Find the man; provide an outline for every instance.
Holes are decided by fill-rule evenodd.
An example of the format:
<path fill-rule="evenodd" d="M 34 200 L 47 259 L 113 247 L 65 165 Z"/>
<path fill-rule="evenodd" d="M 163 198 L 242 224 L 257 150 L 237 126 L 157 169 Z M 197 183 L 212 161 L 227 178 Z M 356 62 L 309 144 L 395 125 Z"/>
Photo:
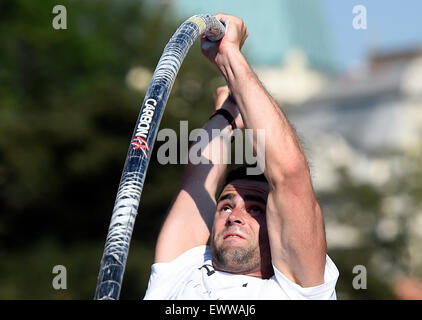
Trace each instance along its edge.
<path fill-rule="evenodd" d="M 309 168 L 299 141 L 285 116 L 254 74 L 240 50 L 248 35 L 245 25 L 241 19 L 229 15 L 217 14 L 217 18 L 226 24 L 226 35 L 217 43 L 212 43 L 202 38 L 202 51 L 219 69 L 225 78 L 228 86 L 219 88 L 214 97 L 216 112 L 203 128 L 211 135 L 212 129 L 222 129 L 222 134 L 210 142 L 200 155 L 210 160 L 209 164 L 187 164 L 181 187 L 171 207 L 160 232 L 156 246 L 155 259 L 145 299 L 336 299 L 335 286 L 338 276 L 338 269 L 326 254 L 326 247 L 323 217 L 312 188 Z M 216 200 L 216 194 L 222 182 L 226 167 L 222 158 L 223 152 L 212 152 L 217 149 L 228 148 L 226 142 L 235 128 L 265 129 L 264 157 L 258 153 L 258 158 L 265 175 L 258 176 L 247 175 L 245 168 L 230 173 L 222 191 Z M 254 135 L 253 146 L 257 150 L 257 140 Z M 228 99 L 230 92 L 234 99 Z"/>

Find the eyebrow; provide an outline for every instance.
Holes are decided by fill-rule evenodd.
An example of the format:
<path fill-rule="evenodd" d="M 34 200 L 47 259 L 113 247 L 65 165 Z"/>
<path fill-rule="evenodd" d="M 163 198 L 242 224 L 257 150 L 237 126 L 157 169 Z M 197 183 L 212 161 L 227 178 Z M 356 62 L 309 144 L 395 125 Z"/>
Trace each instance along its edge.
<path fill-rule="evenodd" d="M 217 201 L 217 203 L 222 202 L 220 201 L 228 200 L 233 201 L 235 197 L 236 196 L 232 193 L 229 193 L 225 195 L 220 197 Z"/>
<path fill-rule="evenodd" d="M 261 203 L 265 205 L 266 205 L 267 201 L 262 197 L 255 195 L 246 195 L 243 197 L 245 201 L 252 201 Z M 220 197 L 217 201 L 217 203 L 222 202 L 220 201 L 228 200 L 233 201 L 235 197 L 236 196 L 232 193 L 229 193 L 225 195 Z"/>
<path fill-rule="evenodd" d="M 255 195 L 245 195 L 244 198 L 244 200 L 249 201 L 253 201 L 261 203 L 266 205 L 267 201 L 263 198 L 259 196 Z"/>

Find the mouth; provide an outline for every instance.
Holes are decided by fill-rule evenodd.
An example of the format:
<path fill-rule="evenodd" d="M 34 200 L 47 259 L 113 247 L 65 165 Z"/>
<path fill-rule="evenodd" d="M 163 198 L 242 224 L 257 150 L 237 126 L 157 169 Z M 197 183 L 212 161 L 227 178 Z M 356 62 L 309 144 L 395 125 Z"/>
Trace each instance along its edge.
<path fill-rule="evenodd" d="M 226 234 L 223 238 L 223 240 L 230 239 L 244 239 L 244 237 L 237 233 L 230 233 Z"/>

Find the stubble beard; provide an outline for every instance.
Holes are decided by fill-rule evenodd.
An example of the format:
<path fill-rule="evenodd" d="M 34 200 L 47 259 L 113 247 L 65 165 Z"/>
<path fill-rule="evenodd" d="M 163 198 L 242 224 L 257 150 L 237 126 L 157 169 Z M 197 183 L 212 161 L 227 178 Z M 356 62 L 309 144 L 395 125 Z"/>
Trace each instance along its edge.
<path fill-rule="evenodd" d="M 257 246 L 249 245 L 245 247 L 238 246 L 232 245 L 234 246 L 217 244 L 219 242 L 213 238 L 210 245 L 211 249 L 211 253 L 213 258 L 213 264 L 216 270 L 218 270 L 235 274 L 243 274 L 260 268 L 260 263 L 259 250 Z"/>

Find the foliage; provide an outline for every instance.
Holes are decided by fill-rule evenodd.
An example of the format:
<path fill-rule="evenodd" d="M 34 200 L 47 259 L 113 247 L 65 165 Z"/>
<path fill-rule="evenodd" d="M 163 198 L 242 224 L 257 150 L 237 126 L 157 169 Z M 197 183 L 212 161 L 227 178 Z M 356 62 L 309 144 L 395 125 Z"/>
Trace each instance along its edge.
<path fill-rule="evenodd" d="M 336 191 L 319 194 L 320 201 L 325 209 L 325 221 L 335 221 L 355 228 L 359 234 L 359 243 L 350 248 L 333 249 L 329 253 L 341 272 L 337 288 L 340 299 L 350 298 L 355 299 L 393 299 L 397 297 L 394 291 L 395 281 L 401 277 L 409 277 L 422 278 L 422 261 L 421 257 L 422 249 L 421 243 L 422 233 L 422 170 L 420 166 L 422 162 L 422 144 L 413 150 L 406 152 L 387 152 L 385 158 L 389 161 L 392 174 L 391 178 L 384 184 L 378 185 L 359 182 L 352 178 L 346 168 L 341 168 L 338 173 L 341 178 Z M 352 272 L 355 265 L 362 265 L 367 267 L 367 290 L 354 290 L 352 284 L 353 278 L 357 275 Z"/>
<path fill-rule="evenodd" d="M 126 76 L 131 68 L 139 66 L 153 71 L 165 45 L 181 21 L 173 21 L 168 8 L 138 1 L 62 1 L 67 10 L 67 30 L 55 30 L 52 26 L 54 1 L 7 0 L 0 3 L 0 30 L 2 37 L 0 89 L 0 250 L 3 259 L 2 274 L 7 276 L 0 284 L 0 297 L 28 299 L 67 298 L 91 299 L 94 294 L 99 265 L 119 181 L 131 134 L 145 93 L 130 89 L 126 83 Z M 150 165 L 132 243 L 142 243 L 141 249 L 131 248 L 129 256 L 122 298 L 141 298 L 144 292 L 152 259 L 152 248 L 164 215 L 179 182 L 181 167 L 174 165 L 162 166 L 152 159 Z M 192 48 L 181 69 L 160 127 L 174 128 L 178 133 L 179 121 L 188 119 L 190 128 L 201 126 L 212 110 L 211 104 L 217 71 L 202 55 L 197 44 Z M 69 288 L 65 293 L 52 292 L 51 286 L 53 265 L 62 264 L 68 267 Z M 196 90 L 190 90 L 193 82 Z"/>

